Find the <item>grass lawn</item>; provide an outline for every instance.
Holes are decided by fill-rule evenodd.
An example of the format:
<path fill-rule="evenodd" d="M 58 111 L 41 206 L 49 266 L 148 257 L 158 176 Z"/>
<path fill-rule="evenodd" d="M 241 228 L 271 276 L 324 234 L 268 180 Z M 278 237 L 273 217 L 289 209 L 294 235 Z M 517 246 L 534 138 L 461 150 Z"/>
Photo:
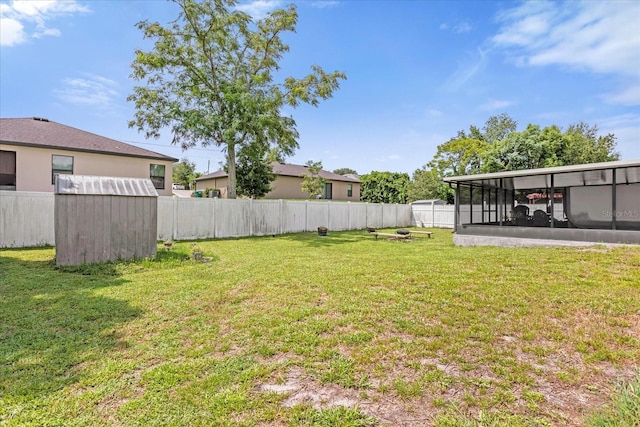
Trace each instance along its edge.
<path fill-rule="evenodd" d="M 434 238 L 405 241 L 377 240 L 363 232 L 331 232 L 324 238 L 313 233 L 197 242 L 211 262 L 189 261 L 190 244 L 177 241 L 169 252 L 160 244 L 156 260 L 56 270 L 52 248 L 0 251 L 0 426 L 106 425 L 271 426 L 303 425 L 318 426 L 581 426 L 614 409 L 612 401 L 626 383 L 629 399 L 637 404 L 640 372 L 640 248 L 454 248 L 450 230 L 434 230 Z"/>

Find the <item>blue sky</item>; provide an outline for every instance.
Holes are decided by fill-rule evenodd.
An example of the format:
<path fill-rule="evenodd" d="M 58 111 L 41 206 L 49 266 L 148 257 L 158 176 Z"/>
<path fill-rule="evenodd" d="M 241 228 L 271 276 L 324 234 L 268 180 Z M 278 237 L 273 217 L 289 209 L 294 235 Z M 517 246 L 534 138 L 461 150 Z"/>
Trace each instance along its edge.
<path fill-rule="evenodd" d="M 347 166 L 362 174 L 373 170 L 411 173 L 432 159 L 437 147 L 471 125 L 481 127 L 490 116 L 506 112 L 518 122 L 518 131 L 530 123 L 545 126 L 555 124 L 564 128 L 579 121 L 600 127 L 601 134 L 614 133 L 618 139 L 618 150 L 625 161 L 640 157 L 640 1 L 542 2 L 438 1 L 346 1 L 299 1 L 297 33 L 286 36 L 291 49 L 282 62 L 282 74 L 303 78 L 315 63 L 328 71 L 341 70 L 349 77 L 331 99 L 317 107 L 303 106 L 288 112 L 298 123 L 300 149 L 287 162 L 302 164 L 308 160 L 320 160 L 327 171 Z M 165 24 L 177 16 L 177 5 L 164 1 L 0 1 L 0 117 L 43 117 L 178 158 L 190 158 L 200 172 L 215 171 L 225 156 L 215 147 L 186 150 L 170 145 L 171 135 L 166 131 L 159 140 L 148 140 L 126 125 L 135 112 L 126 99 L 135 83 L 128 78 L 135 48 L 149 48 L 134 24 L 147 18 Z M 290 2 L 266 0 L 242 3 L 238 6 L 256 18 Z"/>

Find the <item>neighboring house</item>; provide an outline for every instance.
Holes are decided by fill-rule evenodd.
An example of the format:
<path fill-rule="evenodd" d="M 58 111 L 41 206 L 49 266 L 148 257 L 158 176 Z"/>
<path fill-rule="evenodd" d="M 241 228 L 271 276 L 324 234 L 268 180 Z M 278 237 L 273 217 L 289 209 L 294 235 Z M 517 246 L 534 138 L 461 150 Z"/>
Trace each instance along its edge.
<path fill-rule="evenodd" d="M 264 197 L 268 199 L 309 199 L 309 194 L 302 191 L 303 176 L 309 175 L 308 167 L 300 165 L 286 164 L 275 162 L 271 166 L 276 178 L 271 184 L 271 191 Z M 360 182 L 357 178 L 345 176 L 322 170 L 319 175 L 326 180 L 325 188 L 322 197 L 324 199 L 351 201 L 360 201 Z M 226 172 L 220 170 L 213 173 L 199 177 L 196 181 L 196 190 L 203 190 L 208 188 L 219 189 L 222 198 L 226 198 L 228 177 Z"/>
<path fill-rule="evenodd" d="M 54 192 L 54 175 L 67 174 L 138 178 L 150 178 L 161 196 L 171 196 L 172 165 L 177 159 L 115 140 L 41 118 L 1 118 L 0 123 L 0 190 Z"/>

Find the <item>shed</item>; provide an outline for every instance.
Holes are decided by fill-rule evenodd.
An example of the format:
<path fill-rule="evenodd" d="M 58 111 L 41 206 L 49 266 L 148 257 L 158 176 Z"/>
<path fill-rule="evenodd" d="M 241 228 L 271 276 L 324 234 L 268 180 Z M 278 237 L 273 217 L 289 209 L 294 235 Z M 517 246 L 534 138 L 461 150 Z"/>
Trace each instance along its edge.
<path fill-rule="evenodd" d="M 55 240 L 57 265 L 78 265 L 120 260 L 129 260 L 155 256 L 157 251 L 157 200 L 158 194 L 151 179 L 71 175 L 57 175 L 55 185 Z"/>

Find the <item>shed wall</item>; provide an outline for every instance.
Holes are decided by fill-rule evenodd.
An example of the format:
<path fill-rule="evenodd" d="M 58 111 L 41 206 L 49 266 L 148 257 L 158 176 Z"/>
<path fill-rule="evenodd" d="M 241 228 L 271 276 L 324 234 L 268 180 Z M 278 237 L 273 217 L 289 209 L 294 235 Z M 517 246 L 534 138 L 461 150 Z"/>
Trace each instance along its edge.
<path fill-rule="evenodd" d="M 153 197 L 135 197 L 100 195 L 60 195 L 55 196 L 55 231 L 56 261 L 57 265 L 78 265 L 86 263 L 97 263 L 110 261 L 136 259 L 155 256 L 157 248 L 156 244 L 157 228 L 157 199 Z"/>

